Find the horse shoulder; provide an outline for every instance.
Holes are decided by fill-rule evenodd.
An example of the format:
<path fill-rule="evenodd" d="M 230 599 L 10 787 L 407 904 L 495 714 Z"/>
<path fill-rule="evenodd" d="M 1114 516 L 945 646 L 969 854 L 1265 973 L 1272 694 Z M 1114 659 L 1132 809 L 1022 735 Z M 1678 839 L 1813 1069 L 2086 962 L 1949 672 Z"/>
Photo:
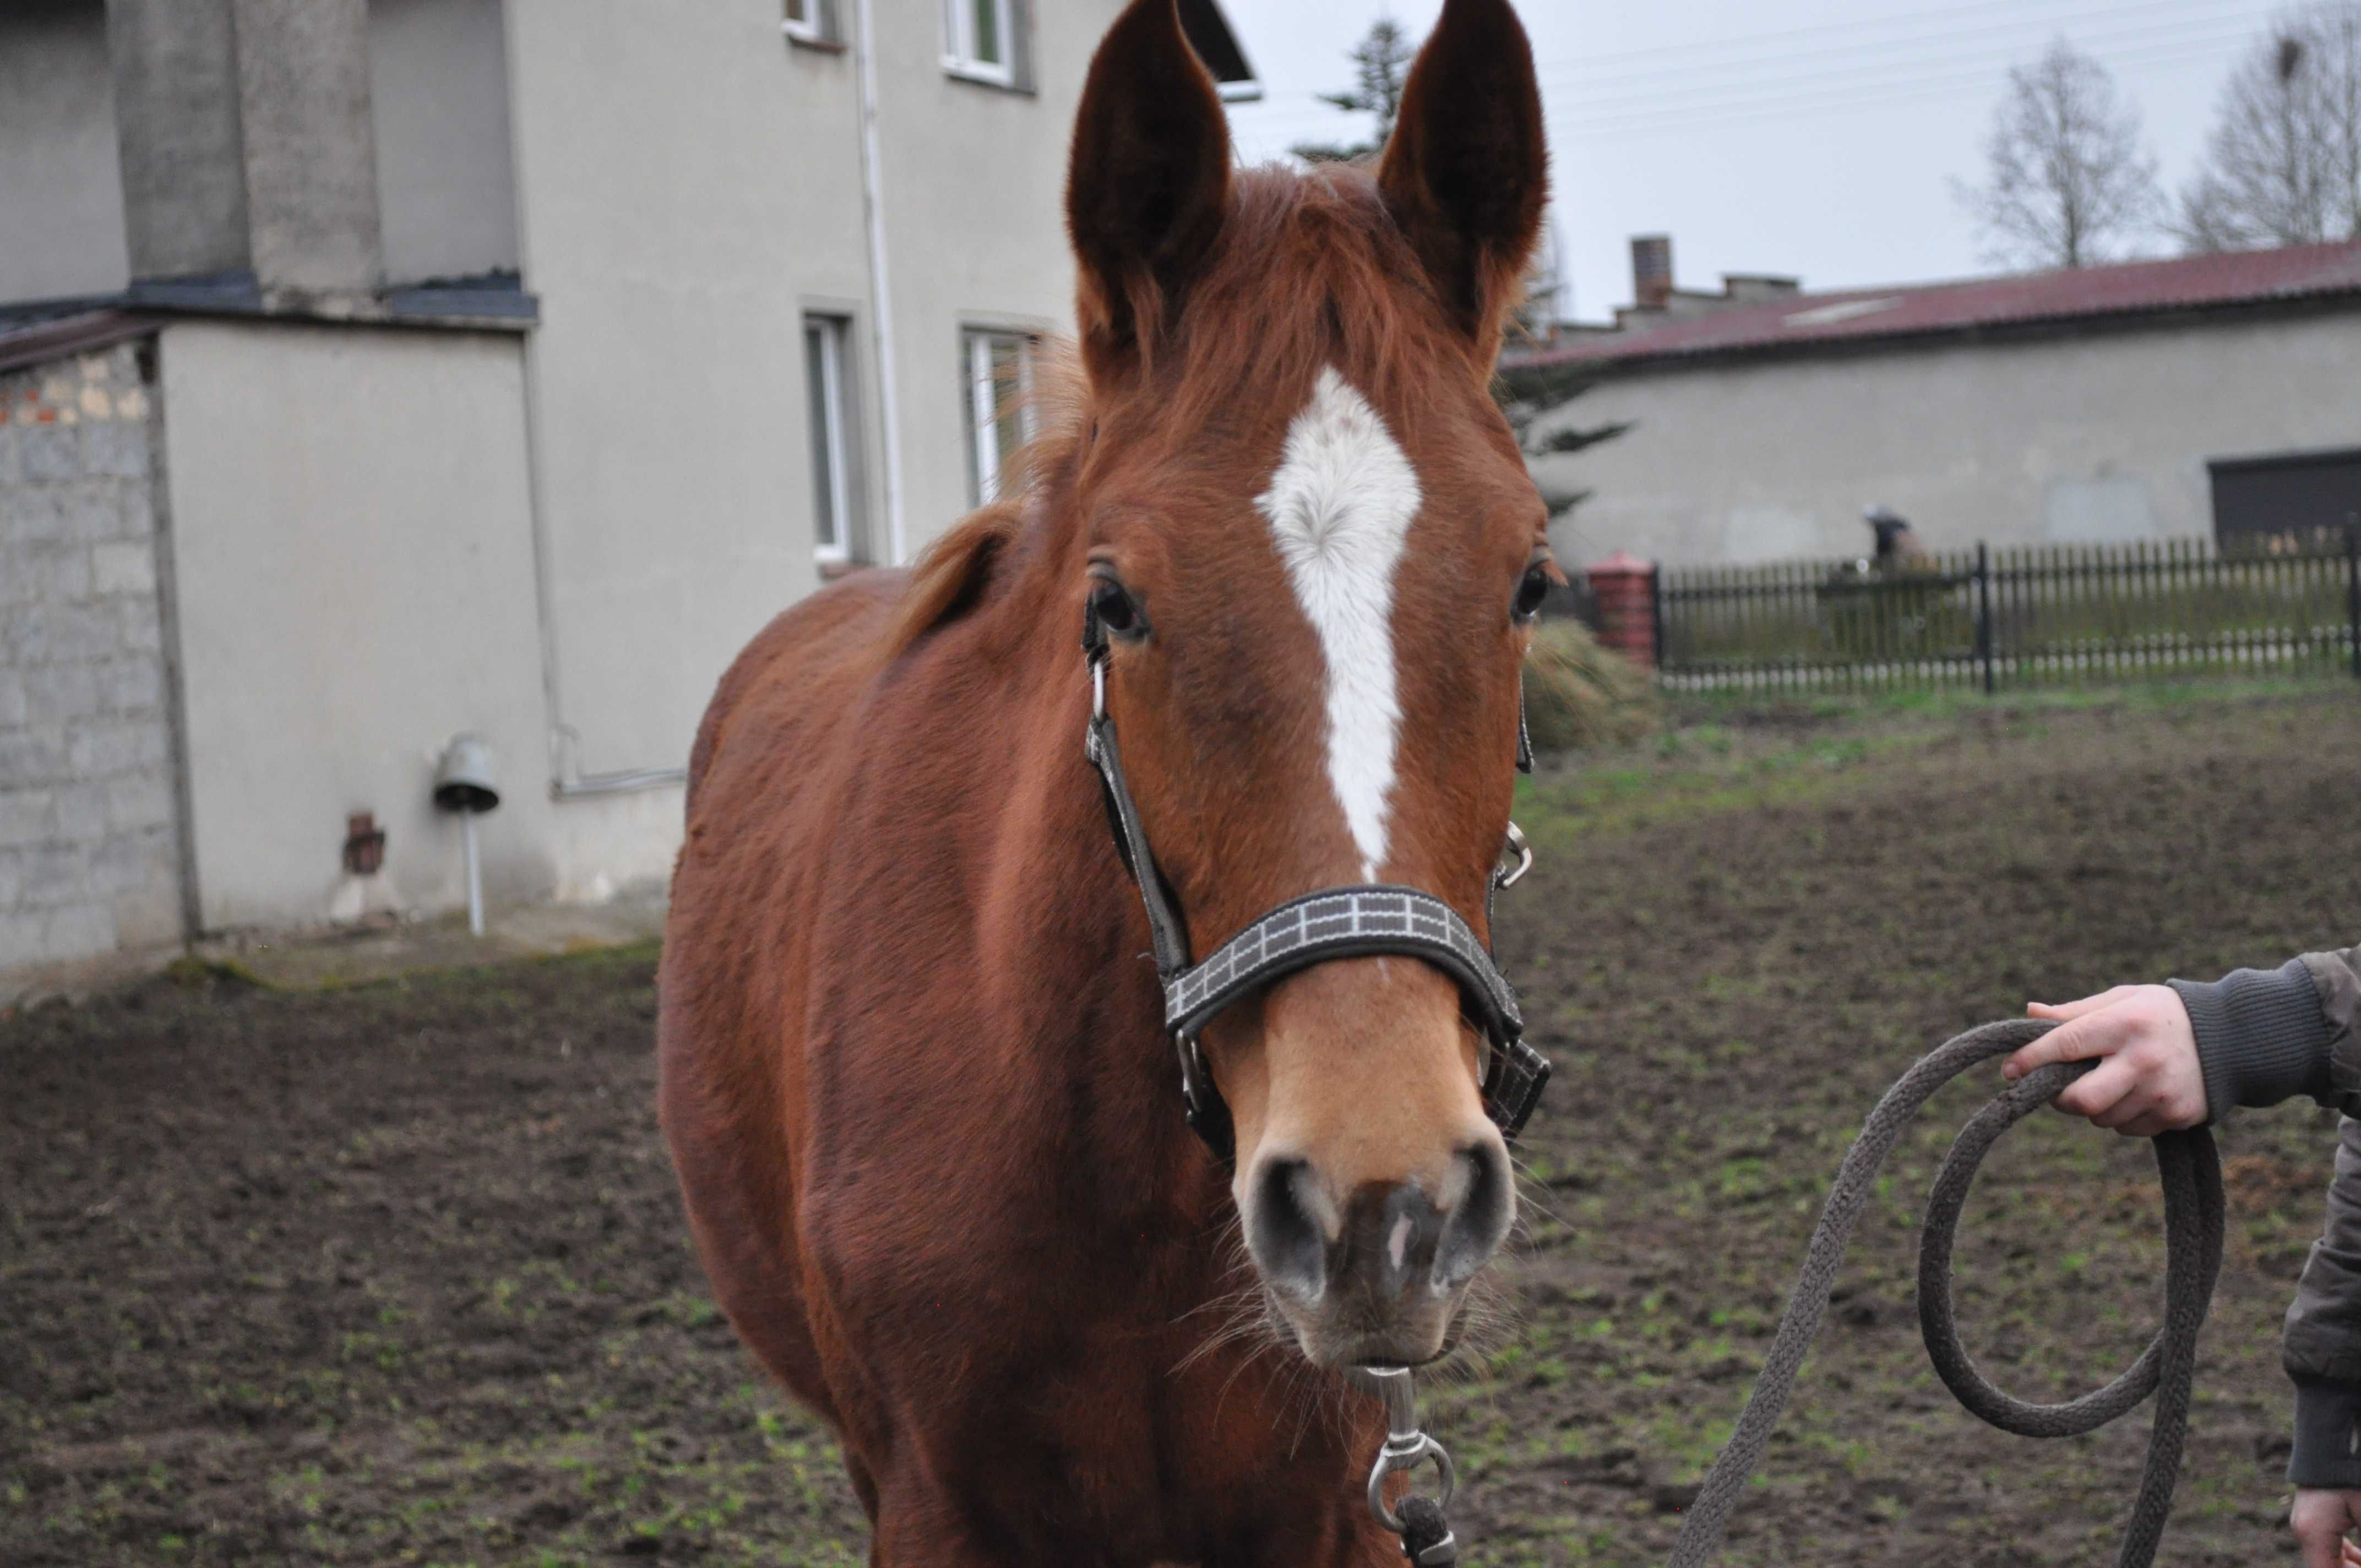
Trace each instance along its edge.
<path fill-rule="evenodd" d="M 698 728 L 690 761 L 686 837 L 675 867 L 660 978 L 660 1113 L 691 1220 L 721 1303 L 750 1344 L 797 1394 L 828 1409 L 803 1318 L 800 1250 L 795 1239 L 795 1154 L 789 1127 L 802 1091 L 798 1068 L 803 963 L 798 956 L 815 842 L 824 839 L 831 781 L 843 769 L 842 721 L 874 664 L 873 650 L 901 590 L 901 574 L 860 573 L 785 610 L 757 633 L 723 676 Z"/>

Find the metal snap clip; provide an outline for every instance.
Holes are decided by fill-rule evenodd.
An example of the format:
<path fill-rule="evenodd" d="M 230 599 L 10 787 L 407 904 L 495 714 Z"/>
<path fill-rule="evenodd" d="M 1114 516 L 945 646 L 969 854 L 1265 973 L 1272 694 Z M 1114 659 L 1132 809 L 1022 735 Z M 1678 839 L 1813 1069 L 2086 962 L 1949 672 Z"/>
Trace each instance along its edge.
<path fill-rule="evenodd" d="M 1439 1507 L 1447 1507 L 1455 1491 L 1455 1469 L 1446 1450 L 1418 1426 L 1410 1368 L 1398 1366 L 1364 1368 L 1377 1381 L 1387 1408 L 1389 1435 L 1375 1461 L 1367 1487 L 1367 1501 L 1373 1516 L 1387 1528 L 1400 1534 L 1404 1525 L 1383 1497 L 1383 1483 L 1389 1474 L 1416 1467 L 1422 1461 L 1432 1459 L 1440 1475 Z"/>

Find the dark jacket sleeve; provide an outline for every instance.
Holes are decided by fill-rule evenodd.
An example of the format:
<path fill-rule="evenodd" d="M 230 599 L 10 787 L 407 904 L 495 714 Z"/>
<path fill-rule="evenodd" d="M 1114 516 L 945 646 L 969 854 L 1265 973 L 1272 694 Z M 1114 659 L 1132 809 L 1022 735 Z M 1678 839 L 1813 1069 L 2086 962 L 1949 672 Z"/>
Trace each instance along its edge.
<path fill-rule="evenodd" d="M 2284 1328 L 2283 1362 L 2296 1387 L 2296 1432 L 2288 1477 L 2297 1486 L 2361 1490 L 2361 948 L 2305 955 L 2273 971 L 2240 970 L 2210 984 L 2171 981 L 2188 1009 L 2197 1040 L 2212 1121 L 2237 1106 L 2263 1107 L 2302 1093 L 2345 1113 L 2323 1237 L 2312 1249 Z"/>
<path fill-rule="evenodd" d="M 2296 1386 L 2296 1435 L 2288 1475 L 2296 1486 L 2361 1489 L 2361 1121 L 2348 1115 L 2340 1123 L 2340 1140 L 2323 1237 L 2312 1248 L 2285 1321 L 2282 1362 Z"/>

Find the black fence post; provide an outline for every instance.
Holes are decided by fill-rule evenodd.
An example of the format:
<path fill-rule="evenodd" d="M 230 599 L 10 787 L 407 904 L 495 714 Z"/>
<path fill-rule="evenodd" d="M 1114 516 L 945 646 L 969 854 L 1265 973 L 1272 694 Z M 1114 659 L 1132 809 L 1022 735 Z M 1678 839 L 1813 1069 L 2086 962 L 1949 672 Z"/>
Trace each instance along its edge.
<path fill-rule="evenodd" d="M 1665 626 L 1663 598 L 1663 568 L 1660 561 L 1651 561 L 1648 576 L 1650 614 L 1654 668 L 1660 672 L 1664 668 L 1666 651 Z M 2361 663 L 2356 663 L 2356 670 L 2361 670 Z M 2361 654 L 2356 654 L 2356 660 L 2361 660 Z"/>
<path fill-rule="evenodd" d="M 1979 541 L 1975 576 L 1977 590 L 1976 650 L 1982 671 L 1983 691 L 1987 696 L 1994 695 L 1995 687 L 1989 550 L 1987 543 Z"/>
<path fill-rule="evenodd" d="M 2361 520 L 2348 520 L 2345 532 L 2347 580 L 2348 638 L 2350 644 L 2351 668 L 2356 678 L 2361 678 Z"/>

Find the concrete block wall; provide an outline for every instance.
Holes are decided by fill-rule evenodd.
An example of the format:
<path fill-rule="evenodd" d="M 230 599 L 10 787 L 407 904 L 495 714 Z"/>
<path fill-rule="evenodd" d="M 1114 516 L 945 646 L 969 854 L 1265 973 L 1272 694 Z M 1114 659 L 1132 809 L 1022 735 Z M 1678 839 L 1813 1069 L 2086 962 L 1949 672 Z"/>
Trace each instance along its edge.
<path fill-rule="evenodd" d="M 159 569 L 157 396 L 143 378 L 137 345 L 125 345 L 0 376 L 0 974 L 167 945 L 183 937 L 182 855 Z"/>

